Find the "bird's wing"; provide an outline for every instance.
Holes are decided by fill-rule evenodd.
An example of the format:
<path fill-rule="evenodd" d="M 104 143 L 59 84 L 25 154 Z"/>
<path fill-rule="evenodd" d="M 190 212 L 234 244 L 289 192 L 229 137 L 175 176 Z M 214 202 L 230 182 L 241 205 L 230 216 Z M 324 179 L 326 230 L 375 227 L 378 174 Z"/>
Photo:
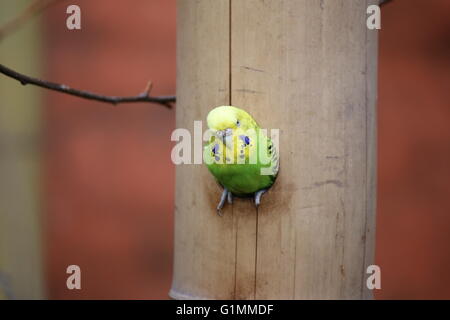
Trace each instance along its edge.
<path fill-rule="evenodd" d="M 278 173 L 279 169 L 279 159 L 278 152 L 275 146 L 270 138 L 267 138 L 267 146 L 269 155 L 271 158 L 271 163 L 270 167 L 273 173 L 273 176 L 276 177 Z"/>

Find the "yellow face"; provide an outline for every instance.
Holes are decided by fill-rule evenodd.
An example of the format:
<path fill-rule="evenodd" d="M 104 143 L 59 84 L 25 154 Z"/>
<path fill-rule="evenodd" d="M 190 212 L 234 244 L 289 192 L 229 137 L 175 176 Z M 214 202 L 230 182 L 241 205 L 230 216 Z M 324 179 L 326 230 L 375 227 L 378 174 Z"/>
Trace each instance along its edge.
<path fill-rule="evenodd" d="M 210 130 L 217 131 L 223 131 L 227 129 L 235 129 L 241 125 L 238 112 L 235 107 L 227 106 L 221 106 L 215 108 L 211 110 L 207 117 L 207 123 Z"/>
<path fill-rule="evenodd" d="M 220 140 L 226 145 L 232 138 L 234 131 L 241 126 L 241 121 L 239 118 L 239 114 L 236 108 L 229 106 L 222 106 L 214 108 L 208 115 L 207 118 L 207 123 L 209 128 L 216 137 Z"/>

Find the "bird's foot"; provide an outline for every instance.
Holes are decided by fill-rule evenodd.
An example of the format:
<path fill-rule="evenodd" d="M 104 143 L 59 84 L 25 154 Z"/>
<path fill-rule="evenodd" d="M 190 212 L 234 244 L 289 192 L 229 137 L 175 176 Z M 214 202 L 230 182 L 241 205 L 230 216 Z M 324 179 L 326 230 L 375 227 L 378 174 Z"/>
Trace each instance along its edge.
<path fill-rule="evenodd" d="M 260 204 L 262 195 L 269 189 L 263 189 L 261 190 L 260 190 L 256 192 L 255 193 L 254 198 L 254 202 L 257 209 Z"/>
<path fill-rule="evenodd" d="M 224 205 L 226 200 L 228 199 L 228 202 L 231 203 L 232 203 L 232 196 L 231 192 L 229 192 L 225 187 L 224 189 L 221 196 L 220 201 L 217 207 L 217 213 L 219 216 L 223 216 L 223 214 L 221 210 L 222 209 Z"/>
<path fill-rule="evenodd" d="M 233 196 L 231 192 L 229 191 L 228 190 L 227 199 L 228 203 L 231 204 L 233 203 Z"/>

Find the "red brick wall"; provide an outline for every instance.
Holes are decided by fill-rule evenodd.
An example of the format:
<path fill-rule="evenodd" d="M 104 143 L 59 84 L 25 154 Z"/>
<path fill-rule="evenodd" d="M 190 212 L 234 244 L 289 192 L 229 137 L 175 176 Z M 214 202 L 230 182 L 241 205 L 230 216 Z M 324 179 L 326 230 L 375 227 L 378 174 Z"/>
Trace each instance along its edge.
<path fill-rule="evenodd" d="M 382 9 L 382 28 L 380 36 L 379 91 L 378 115 L 379 149 L 377 252 L 377 263 L 382 267 L 382 289 L 377 298 L 450 298 L 450 198 L 450 0 L 395 0 Z"/>
<path fill-rule="evenodd" d="M 44 205 L 46 217 L 47 273 L 50 298 L 166 298 L 171 279 L 173 225 L 174 167 L 170 160 L 170 136 L 175 124 L 175 111 L 151 104 L 132 104 L 112 106 L 55 93 L 47 93 L 44 115 L 45 125 L 45 183 Z M 136 0 L 130 1 L 82 0 L 73 2 L 82 8 L 82 31 L 69 31 L 65 26 L 67 1 L 55 6 L 45 13 L 46 31 L 46 78 L 63 82 L 74 87 L 112 95 L 132 95 L 142 92 L 148 80 L 154 80 L 154 94 L 175 94 L 175 1 L 158 1 Z M 78 263 L 82 272 L 82 290 L 66 290 L 66 266 Z"/>

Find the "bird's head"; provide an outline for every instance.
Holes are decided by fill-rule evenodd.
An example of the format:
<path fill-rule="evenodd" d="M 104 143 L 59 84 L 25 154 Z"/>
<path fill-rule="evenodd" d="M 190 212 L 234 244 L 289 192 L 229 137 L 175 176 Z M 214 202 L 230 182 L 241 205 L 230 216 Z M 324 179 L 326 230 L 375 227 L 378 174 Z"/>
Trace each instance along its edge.
<path fill-rule="evenodd" d="M 216 137 L 222 140 L 224 144 L 230 139 L 234 131 L 239 129 L 245 131 L 257 125 L 252 118 L 248 113 L 241 109 L 231 106 L 219 106 L 210 111 L 207 117 L 207 124 L 209 128 Z"/>

